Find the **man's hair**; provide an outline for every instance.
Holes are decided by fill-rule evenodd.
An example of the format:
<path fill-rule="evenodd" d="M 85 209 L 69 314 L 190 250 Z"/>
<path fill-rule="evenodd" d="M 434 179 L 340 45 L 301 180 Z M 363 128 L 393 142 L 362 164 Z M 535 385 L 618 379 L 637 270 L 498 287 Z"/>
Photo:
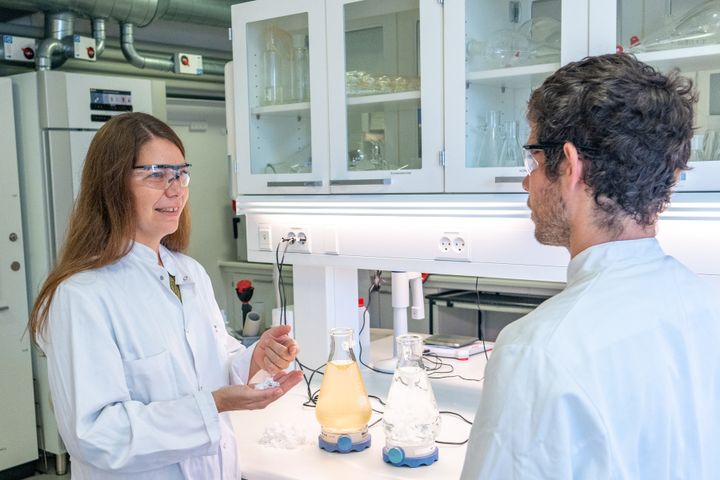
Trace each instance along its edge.
<path fill-rule="evenodd" d="M 531 95 L 528 106 L 528 120 L 535 125 L 538 143 L 555 142 L 571 142 L 578 149 L 583 166 L 583 180 L 590 190 L 608 226 L 615 224 L 618 216 L 628 216 L 642 226 L 651 226 L 670 201 L 671 190 L 680 171 L 687 169 L 693 130 L 693 109 L 697 96 L 691 80 L 679 75 L 677 69 L 664 75 L 628 54 L 609 54 L 585 59 L 565 65 L 549 77 Z M 546 150 L 546 175 L 553 181 L 558 178 L 560 165 L 564 157 L 561 147 Z"/>

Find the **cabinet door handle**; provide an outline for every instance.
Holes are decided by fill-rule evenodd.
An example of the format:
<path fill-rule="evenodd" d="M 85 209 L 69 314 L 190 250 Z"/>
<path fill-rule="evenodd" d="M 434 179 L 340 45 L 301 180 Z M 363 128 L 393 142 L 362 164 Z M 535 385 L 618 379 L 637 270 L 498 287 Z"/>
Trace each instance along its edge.
<path fill-rule="evenodd" d="M 379 178 L 377 179 L 348 179 L 334 180 L 330 180 L 330 185 L 342 186 L 343 185 L 391 185 L 391 178 Z"/>
<path fill-rule="evenodd" d="M 8 309 L 11 308 L 7 305 L 0 305 L 0 311 L 10 310 Z"/>
<path fill-rule="evenodd" d="M 267 187 L 321 187 L 324 183 L 320 180 L 315 181 L 267 181 Z"/>
<path fill-rule="evenodd" d="M 495 177 L 495 183 L 520 183 L 524 180 L 525 176 L 499 176 Z"/>

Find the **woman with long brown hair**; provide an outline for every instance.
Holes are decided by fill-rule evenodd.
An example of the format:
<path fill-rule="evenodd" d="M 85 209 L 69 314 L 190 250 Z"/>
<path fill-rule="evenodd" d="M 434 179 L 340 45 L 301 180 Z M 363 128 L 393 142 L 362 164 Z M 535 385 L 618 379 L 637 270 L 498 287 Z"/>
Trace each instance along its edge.
<path fill-rule="evenodd" d="M 69 221 L 67 236 L 58 261 L 42 287 L 31 314 L 29 330 L 48 358 L 50 388 L 59 430 L 71 457 L 72 479 L 173 479 L 178 478 L 241 479 L 232 426 L 225 411 L 264 408 L 300 381 L 300 372 L 283 373 L 299 352 L 285 325 L 267 330 L 256 344 L 248 350 L 227 333 L 206 272 L 197 262 L 182 253 L 189 244 L 190 218 L 188 206 L 190 171 L 181 140 L 164 122 L 144 113 L 129 113 L 116 116 L 99 129 L 89 148 L 83 169 L 80 191 Z M 261 370 L 280 383 L 278 387 L 258 391 L 247 384 Z"/>

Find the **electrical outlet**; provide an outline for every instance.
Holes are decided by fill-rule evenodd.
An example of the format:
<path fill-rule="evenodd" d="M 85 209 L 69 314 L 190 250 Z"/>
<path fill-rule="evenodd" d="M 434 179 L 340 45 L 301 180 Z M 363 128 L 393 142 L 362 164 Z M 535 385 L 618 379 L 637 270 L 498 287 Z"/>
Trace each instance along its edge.
<path fill-rule="evenodd" d="M 268 251 L 272 251 L 272 247 L 271 228 L 269 225 L 258 225 L 258 246 L 259 250 Z"/>
<path fill-rule="evenodd" d="M 439 248 L 442 253 L 446 253 L 450 252 L 452 244 L 452 243 L 449 237 L 443 236 L 440 240 L 439 244 Z"/>
<path fill-rule="evenodd" d="M 290 227 L 286 233 L 285 238 L 295 238 L 295 241 L 288 246 L 287 253 L 312 253 L 311 249 L 310 236 L 308 229 L 301 227 Z"/>
<path fill-rule="evenodd" d="M 440 260 L 459 261 L 470 261 L 469 243 L 465 239 L 465 237 L 462 232 L 442 232 L 438 241 L 436 258 Z"/>
<path fill-rule="evenodd" d="M 465 240 L 461 237 L 455 237 L 452 242 L 452 250 L 458 254 L 463 254 L 466 250 L 466 244 Z"/>

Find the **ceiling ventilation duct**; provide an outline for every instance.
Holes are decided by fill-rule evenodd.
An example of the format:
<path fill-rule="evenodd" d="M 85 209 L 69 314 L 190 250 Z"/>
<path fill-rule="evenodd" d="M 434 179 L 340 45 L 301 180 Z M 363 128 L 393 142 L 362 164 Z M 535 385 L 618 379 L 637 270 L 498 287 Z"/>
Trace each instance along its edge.
<path fill-rule="evenodd" d="M 38 70 L 51 68 L 51 55 L 55 52 L 62 52 L 63 59 L 52 66 L 61 64 L 71 51 L 68 44 L 72 38 L 74 15 L 86 17 L 93 19 L 93 33 L 96 43 L 96 52 L 100 53 L 104 47 L 104 19 L 117 20 L 121 25 L 121 45 L 124 55 L 132 65 L 141 68 L 148 68 L 165 71 L 173 71 L 175 60 L 171 58 L 143 56 L 136 51 L 133 45 L 133 26 L 143 27 L 160 19 L 164 20 L 215 26 L 227 27 L 231 25 L 230 5 L 238 1 L 198 0 L 0 0 L 0 6 L 7 8 L 29 11 L 46 11 L 46 36 L 38 50 L 38 59 L 36 66 Z M 223 74 L 223 65 L 218 62 L 206 61 L 203 67 L 204 73 Z"/>

